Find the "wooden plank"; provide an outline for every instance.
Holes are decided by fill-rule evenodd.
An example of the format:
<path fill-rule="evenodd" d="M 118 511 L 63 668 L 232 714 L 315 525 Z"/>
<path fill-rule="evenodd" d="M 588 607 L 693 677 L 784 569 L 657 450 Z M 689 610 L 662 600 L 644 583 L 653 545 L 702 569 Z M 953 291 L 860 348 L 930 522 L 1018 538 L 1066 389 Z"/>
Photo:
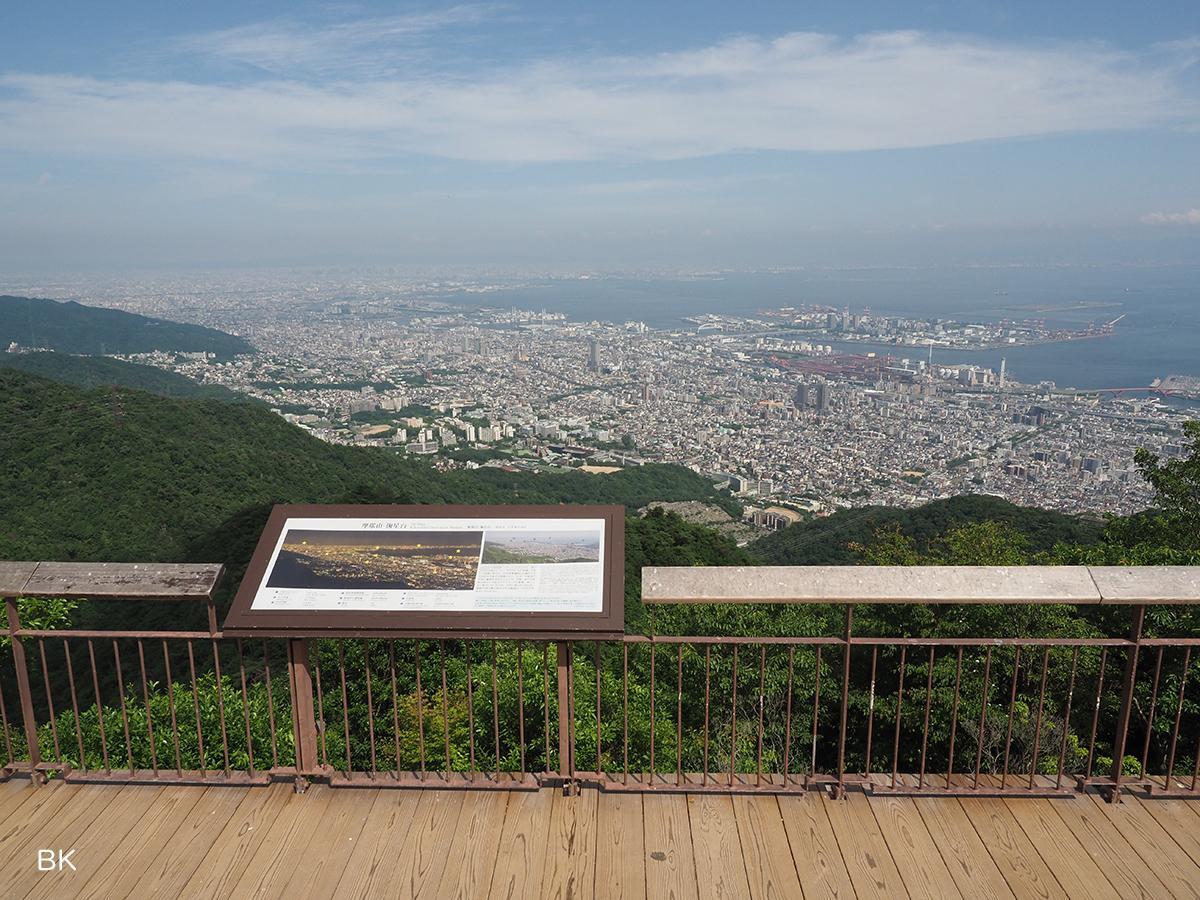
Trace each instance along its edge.
<path fill-rule="evenodd" d="M 25 585 L 24 593 L 30 596 L 102 599 L 141 599 L 202 600 L 210 597 L 224 569 L 221 564 L 96 563 L 41 562 Z"/>
<path fill-rule="evenodd" d="M 1181 822 L 1175 817 L 1187 810 L 1179 810 L 1189 801 L 1150 801 L 1144 804 L 1133 797 L 1127 796 L 1117 805 L 1107 803 L 1097 795 L 1088 793 L 1087 798 L 1117 829 L 1126 842 L 1146 864 L 1150 866 L 1174 897 L 1200 897 L 1200 858 L 1193 858 L 1184 847 L 1195 844 L 1196 825 L 1184 818 Z M 1151 810 L 1152 803 L 1165 803 L 1156 816 Z"/>
<path fill-rule="evenodd" d="M 1200 604 L 1200 567 L 1194 566 L 1104 567 L 1093 566 L 1089 570 L 1105 604 Z"/>
<path fill-rule="evenodd" d="M 336 791 L 318 829 L 312 836 L 292 869 L 284 887 L 275 896 L 332 897 L 337 891 L 346 865 L 360 840 L 368 815 L 380 793 L 379 789 L 345 789 Z"/>
<path fill-rule="evenodd" d="M 951 797 L 922 797 L 913 799 L 914 805 L 959 890 L 964 896 L 973 895 L 994 898 L 1001 898 L 1014 896 L 1008 884 L 957 798 Z"/>
<path fill-rule="evenodd" d="M 643 824 L 643 799 L 641 794 L 601 793 L 598 799 L 597 828 L 597 859 L 595 877 L 595 892 L 597 897 L 623 900 L 646 897 L 646 861 Z"/>
<path fill-rule="evenodd" d="M 805 898 L 854 898 L 855 892 L 821 796 L 814 795 L 804 797 L 782 796 L 777 799 Z"/>
<path fill-rule="evenodd" d="M 734 795 L 734 806 L 751 896 L 758 900 L 777 897 L 802 896 L 801 886 L 777 799 L 773 796 Z"/>
<path fill-rule="evenodd" d="M 678 794 L 651 794 L 643 796 L 643 813 L 646 890 L 648 896 L 668 900 L 695 900 L 698 896 L 695 865 L 686 797 Z"/>
<path fill-rule="evenodd" d="M 60 836 L 59 841 L 64 848 L 70 847 L 76 850 L 72 860 L 77 869 L 60 872 L 31 872 L 32 879 L 17 879 L 16 890 L 9 896 L 50 897 L 77 896 L 101 866 L 112 857 L 123 853 L 127 845 L 126 837 L 160 800 L 163 789 L 158 787 L 127 786 L 122 788 L 109 788 L 117 792 L 112 803 L 106 806 L 102 815 L 75 834 Z"/>
<path fill-rule="evenodd" d="M 447 851 L 449 859 L 462 862 L 450 866 L 443 877 L 436 896 L 464 900 L 487 897 L 496 864 L 509 797 L 506 792 L 493 790 L 467 793 L 458 827 Z"/>
<path fill-rule="evenodd" d="M 82 787 L 58 782 L 35 788 L 25 781 L 16 782 L 19 793 L 11 790 L 6 791 L 12 798 L 12 805 L 7 805 L 0 820 L 0 870 L 5 865 L 23 866 L 36 857 L 36 848 L 47 846 L 44 842 L 70 826 L 71 821 L 86 808 L 88 795 L 84 794 L 85 803 L 77 804 Z"/>
<path fill-rule="evenodd" d="M 1012 893 L 1018 897 L 1067 898 L 1068 894 L 1062 887 L 1010 811 L 1002 798 L 966 797 L 958 801 L 997 866 L 1005 878 Z"/>
<path fill-rule="evenodd" d="M 274 896 L 268 889 L 269 885 L 289 875 L 296 846 L 304 848 L 322 822 L 336 789 L 320 784 L 314 784 L 299 798 L 302 802 L 285 806 L 285 813 L 291 811 L 292 815 L 284 815 L 269 825 L 269 829 L 232 888 L 228 896 Z"/>
<path fill-rule="evenodd" d="M 553 799 L 546 849 L 545 869 L 540 892 L 541 897 L 562 900 L 570 898 L 591 898 L 595 896 L 595 879 L 598 790 L 583 790 L 579 795 L 570 797 L 558 792 Z"/>
<path fill-rule="evenodd" d="M 160 792 L 155 802 L 133 826 L 121 844 L 120 850 L 93 869 L 93 873 L 81 890 L 76 891 L 75 898 L 94 898 L 108 896 L 126 896 L 139 887 L 147 870 L 161 855 L 164 847 L 178 831 L 189 813 L 205 793 L 207 788 L 174 786 Z M 207 848 L 207 844 L 192 844 L 192 853 L 202 856 Z"/>
<path fill-rule="evenodd" d="M 162 895 L 184 898 L 208 897 L 219 898 L 228 896 L 265 837 L 271 824 L 297 811 L 288 809 L 290 803 L 299 804 L 302 800 L 289 784 L 274 784 L 264 789 L 239 789 L 242 800 L 224 825 L 206 853 L 198 859 L 190 872 L 185 872 L 186 865 L 181 864 L 172 877 L 149 886 Z M 173 845 L 167 851 L 174 852 Z"/>
<path fill-rule="evenodd" d="M 554 789 L 544 789 L 534 792 L 516 792 L 510 796 L 502 832 L 496 867 L 490 886 L 489 896 L 509 898 L 524 897 L 537 898 L 542 882 Z"/>
<path fill-rule="evenodd" d="M 413 823 L 422 794 L 417 791 L 381 790 L 367 816 L 362 835 L 346 867 L 338 895 L 352 897 L 401 895 L 395 888 L 401 848 L 405 847 L 409 831 Z"/>
<path fill-rule="evenodd" d="M 0 561 L 0 598 L 5 598 L 22 596 L 26 584 L 34 572 L 37 566 L 37 562 Z"/>
<path fill-rule="evenodd" d="M 962 566 L 763 566 L 757 567 L 643 567 L 643 600 L 647 603 L 1005 603 L 1022 604 L 1067 603 L 1099 604 L 1101 595 L 1085 566 L 1024 566 L 1002 567 Z"/>
<path fill-rule="evenodd" d="M 886 898 L 905 897 L 909 895 L 865 795 L 852 790 L 844 799 L 833 800 L 821 795 L 820 800 L 824 805 L 857 896 Z"/>
<path fill-rule="evenodd" d="M 1122 897 L 1138 897 L 1151 898 L 1168 896 L 1172 893 L 1156 875 L 1153 868 L 1146 863 L 1127 842 L 1112 822 L 1086 797 L 1079 797 L 1073 802 L 1053 802 L 1049 804 L 1079 841 L 1084 849 L 1102 870 Z"/>
<path fill-rule="evenodd" d="M 698 889 L 701 898 L 749 898 L 751 893 L 737 820 L 732 798 L 728 796 L 701 793 L 688 796 L 689 815 Z"/>
<path fill-rule="evenodd" d="M 961 891 L 947 867 L 935 841 L 930 834 L 912 799 L 904 797 L 882 795 L 869 798 L 869 803 L 891 852 L 893 860 L 910 894 L 915 897 L 937 897 L 954 898 L 960 896 Z"/>
<path fill-rule="evenodd" d="M 446 851 L 458 826 L 466 792 L 432 790 L 422 790 L 404 846 L 392 850 L 397 853 L 394 880 L 395 890 L 403 897 L 433 896 L 439 888 L 449 860 Z"/>
<path fill-rule="evenodd" d="M 1085 896 L 1102 900 L 1116 900 L 1121 896 L 1083 846 L 1052 807 L 1055 803 L 1072 804 L 1074 799 L 1053 800 L 1037 799 L 1005 799 L 1005 803 L 1029 839 L 1067 893 L 1072 896 Z"/>

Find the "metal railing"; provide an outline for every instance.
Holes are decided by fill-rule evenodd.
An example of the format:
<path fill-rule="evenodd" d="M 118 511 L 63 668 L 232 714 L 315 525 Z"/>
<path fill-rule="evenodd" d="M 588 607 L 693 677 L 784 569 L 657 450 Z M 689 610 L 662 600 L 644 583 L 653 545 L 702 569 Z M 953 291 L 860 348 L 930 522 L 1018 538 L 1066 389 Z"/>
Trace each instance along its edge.
<path fill-rule="evenodd" d="M 801 793 L 821 785 L 838 796 L 852 786 L 881 793 L 1046 796 L 1093 788 L 1114 799 L 1133 786 L 1168 795 L 1198 795 L 1200 708 L 1188 700 L 1199 636 L 1147 636 L 1147 608 L 1200 603 L 1200 569 L 723 569 L 645 570 L 646 603 L 788 602 L 838 610 L 833 632 L 801 636 L 629 635 L 608 641 L 556 636 L 544 640 L 296 636 L 234 637 L 220 632 L 212 595 L 219 566 L 169 586 L 170 566 L 107 578 L 59 569 L 55 579 L 1 578 L 11 650 L 0 680 L 3 773 L 93 782 L 262 784 L 274 779 L 327 780 L 334 786 L 530 790 L 546 785 L 628 791 Z M 936 637 L 859 633 L 854 612 L 865 603 L 920 605 L 930 602 L 1119 605 L 1124 636 L 959 635 Z M 175 599 L 204 603 L 208 628 L 192 630 L 38 630 L 22 626 L 17 595 Z"/>

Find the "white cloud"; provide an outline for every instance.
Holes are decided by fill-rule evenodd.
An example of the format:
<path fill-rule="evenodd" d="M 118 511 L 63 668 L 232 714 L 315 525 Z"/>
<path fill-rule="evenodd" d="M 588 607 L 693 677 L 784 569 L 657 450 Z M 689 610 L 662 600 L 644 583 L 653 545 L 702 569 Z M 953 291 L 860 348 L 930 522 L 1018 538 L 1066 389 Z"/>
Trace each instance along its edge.
<path fill-rule="evenodd" d="M 1200 108 L 1183 70 L 1195 60 L 1192 49 L 1153 47 L 1138 55 L 1095 43 L 1027 46 L 913 32 L 874 33 L 844 41 L 824 34 L 793 33 L 771 40 L 740 38 L 693 50 L 623 58 L 545 59 L 507 70 L 438 72 L 431 70 L 406 77 L 363 77 L 355 64 L 319 80 L 294 70 L 316 41 L 323 59 L 336 62 L 334 47 L 358 48 L 358 56 L 382 53 L 358 23 L 335 37 L 298 28 L 236 29 L 192 42 L 226 58 L 256 59 L 274 74 L 246 84 L 112 80 L 63 75 L 0 75 L 0 150 L 314 170 L 378 162 L 410 154 L 494 162 L 610 160 L 669 160 L 746 151 L 856 151 L 918 147 L 1053 134 L 1196 124 Z M 476 15 L 480 7 L 457 7 L 460 16 Z"/>
<path fill-rule="evenodd" d="M 1177 212 L 1152 212 L 1142 216 L 1142 222 L 1147 224 L 1162 225 L 1200 225 L 1200 208 L 1191 208 L 1185 211 Z"/>

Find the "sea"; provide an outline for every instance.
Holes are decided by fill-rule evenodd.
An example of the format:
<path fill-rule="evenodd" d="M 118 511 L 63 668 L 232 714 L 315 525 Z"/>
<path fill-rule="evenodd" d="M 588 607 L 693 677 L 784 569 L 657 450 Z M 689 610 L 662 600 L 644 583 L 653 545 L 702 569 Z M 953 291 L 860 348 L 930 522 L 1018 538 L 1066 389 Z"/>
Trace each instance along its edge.
<path fill-rule="evenodd" d="M 466 305 L 555 311 L 577 321 L 642 321 L 655 328 L 688 328 L 683 317 L 709 313 L 752 315 L 761 310 L 811 304 L 871 311 L 873 315 L 980 321 L 1044 319 L 1049 326 L 1077 329 L 1121 318 L 1109 337 L 991 351 L 934 351 L 935 362 L 981 364 L 997 369 L 1003 356 L 1011 376 L 1027 384 L 1053 380 L 1058 386 L 1088 389 L 1149 386 L 1153 380 L 1171 374 L 1200 376 L 1200 266 L 1012 267 L 809 269 L 766 272 L 728 272 L 682 276 L 597 276 L 531 279 L 483 293 L 442 296 Z M 837 347 L 852 352 L 889 352 L 900 357 L 926 358 L 925 349 L 855 343 Z"/>

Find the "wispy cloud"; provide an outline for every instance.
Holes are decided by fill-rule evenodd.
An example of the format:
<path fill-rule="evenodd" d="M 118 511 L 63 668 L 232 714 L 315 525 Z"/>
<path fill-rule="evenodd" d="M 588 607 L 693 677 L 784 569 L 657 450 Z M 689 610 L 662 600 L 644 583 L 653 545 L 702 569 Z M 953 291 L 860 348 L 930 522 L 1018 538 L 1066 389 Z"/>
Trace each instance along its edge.
<path fill-rule="evenodd" d="M 681 159 L 749 151 L 868 151 L 1059 134 L 1194 125 L 1200 118 L 1200 104 L 1186 70 L 1198 53 L 1190 44 L 1129 52 L 1094 43 L 1031 46 L 917 32 L 873 33 L 846 40 L 823 34 L 791 33 L 774 39 L 740 38 L 687 51 L 614 58 L 545 58 L 514 67 L 446 72 L 432 68 L 403 76 L 378 77 L 398 36 L 484 16 L 491 7 L 459 6 L 442 13 L 345 23 L 334 28 L 306 29 L 296 24 L 252 26 L 189 39 L 193 48 L 217 57 L 249 61 L 268 74 L 237 84 L 91 78 L 11 73 L 0 77 L 0 150 L 316 170 L 416 155 L 493 162 Z M 320 58 L 321 78 L 304 61 Z"/>
<path fill-rule="evenodd" d="M 1185 211 L 1171 212 L 1155 211 L 1142 216 L 1142 223 L 1157 225 L 1200 225 L 1200 208 L 1191 208 Z"/>

